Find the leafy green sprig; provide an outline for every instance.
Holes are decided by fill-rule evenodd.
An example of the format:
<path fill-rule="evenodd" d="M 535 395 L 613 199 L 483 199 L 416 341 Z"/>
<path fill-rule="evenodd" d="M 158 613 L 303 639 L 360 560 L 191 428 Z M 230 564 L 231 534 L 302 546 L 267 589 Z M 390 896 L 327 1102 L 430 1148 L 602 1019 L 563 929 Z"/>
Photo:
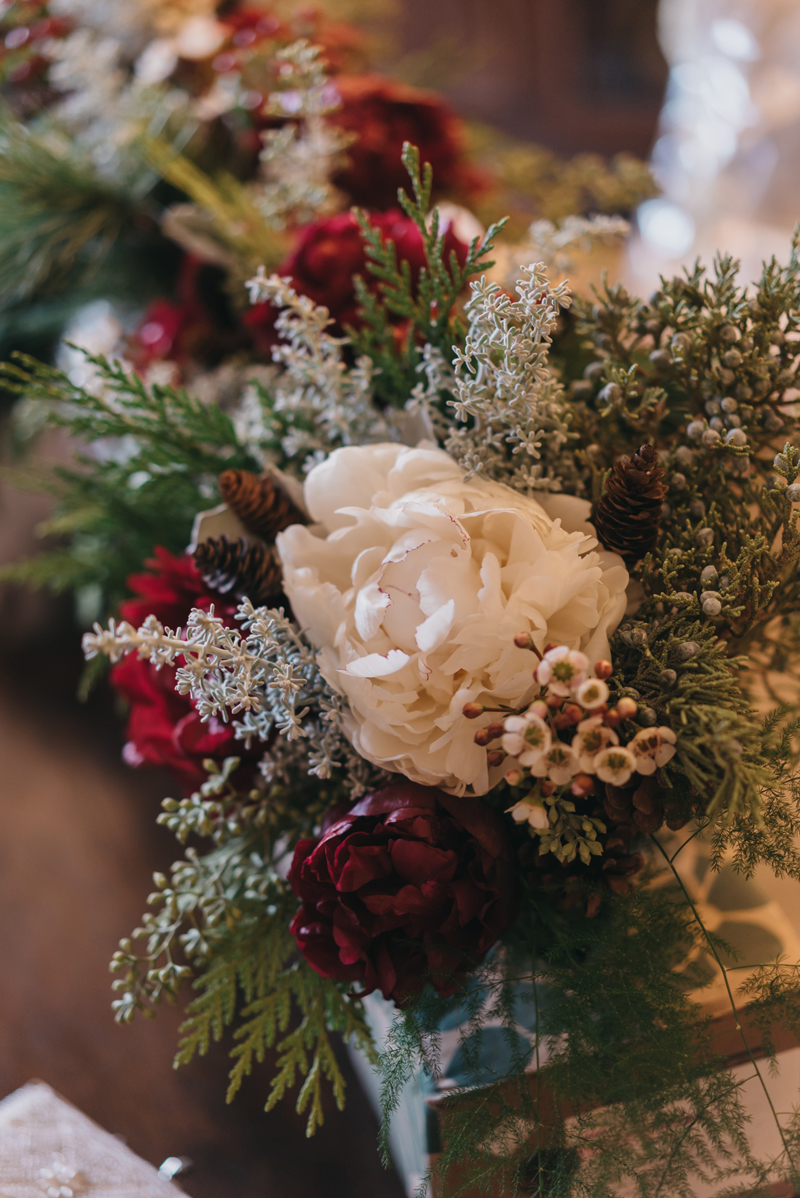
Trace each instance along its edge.
<path fill-rule="evenodd" d="M 379 372 L 375 381 L 377 401 L 403 407 L 419 379 L 417 370 L 423 345 L 431 345 L 451 361 L 454 345 L 463 343 L 467 324 L 454 308 L 469 279 L 494 265 L 489 258 L 495 238 L 506 222 L 492 224 L 483 238 L 472 239 L 463 267 L 452 248 L 445 261 L 445 238 L 440 228 L 438 208 L 431 209 L 433 174 L 430 162 L 420 170 L 419 150 L 406 141 L 401 159 L 410 176 L 412 195 L 399 188 L 398 201 L 406 216 L 415 223 L 422 239 L 425 261 L 414 286 L 408 261 L 398 264 L 395 244 L 371 224 L 367 213 L 356 210 L 371 274 L 379 283 L 377 296 L 358 275 L 355 280 L 363 329 L 349 331 L 356 351 L 370 358 Z M 399 348 L 392 318 L 405 324 Z"/>
<path fill-rule="evenodd" d="M 155 874 L 156 889 L 147 900 L 152 908 L 131 936 L 121 941 L 113 960 L 116 1020 L 129 1023 L 138 1013 L 151 1017 L 160 1002 L 174 1002 L 189 978 L 198 993 L 188 1006 L 175 1064 L 186 1064 L 233 1029 L 232 1065 L 227 1099 L 231 1101 L 256 1062 L 263 1063 L 267 1049 L 277 1048 L 277 1057 L 267 1109 L 272 1109 L 300 1079 L 296 1109 L 308 1113 L 307 1134 L 312 1135 L 323 1120 L 323 1094 L 327 1082 L 340 1109 L 345 1101 L 345 1083 L 329 1037 L 336 1032 L 360 1046 L 371 1060 L 375 1054 L 361 1004 L 346 986 L 320 977 L 298 956 L 289 926 L 299 903 L 277 864 L 302 834 L 311 834 L 316 820 L 338 794 L 336 782 L 326 787 L 296 780 L 290 788 L 277 784 L 240 794 L 232 779 L 239 760 L 231 757 L 221 767 L 208 761 L 209 779 L 191 799 L 165 801 L 162 821 L 184 842 L 191 834 L 211 838 L 217 847 L 202 856 L 190 845 L 170 876 Z"/>
<path fill-rule="evenodd" d="M 57 467 L 51 486 L 59 501 L 54 518 L 42 529 L 55 537 L 69 537 L 69 545 L 7 570 L 5 575 L 25 582 L 45 583 L 59 589 L 99 588 L 94 615 L 111 608 L 124 596 L 126 577 L 140 568 L 157 544 L 177 553 L 186 548 L 196 512 L 218 501 L 217 476 L 227 468 L 260 469 L 257 462 L 238 440 L 231 417 L 215 404 L 206 404 L 183 390 L 159 384 L 146 385 L 137 374 L 101 356 L 84 355 L 96 378 L 90 386 L 77 385 L 63 372 L 18 353 L 12 362 L 0 365 L 0 379 L 6 388 L 33 403 L 47 405 L 49 422 L 68 429 L 96 451 L 77 455 L 78 468 Z"/>

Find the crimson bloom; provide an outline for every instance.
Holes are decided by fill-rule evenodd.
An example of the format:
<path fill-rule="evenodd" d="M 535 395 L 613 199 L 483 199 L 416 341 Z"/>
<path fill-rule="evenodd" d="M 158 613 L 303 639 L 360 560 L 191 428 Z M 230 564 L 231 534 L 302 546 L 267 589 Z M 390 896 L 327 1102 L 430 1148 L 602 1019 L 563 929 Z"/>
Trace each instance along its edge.
<path fill-rule="evenodd" d="M 409 188 L 409 178 L 401 159 L 404 141 L 419 148 L 421 164 L 429 162 L 433 169 L 434 186 L 437 194 L 453 193 L 468 197 L 485 186 L 478 172 L 465 160 L 463 124 L 437 93 L 418 89 L 374 74 L 338 75 L 333 82 L 342 104 L 329 118 L 332 123 L 356 136 L 347 150 L 348 164 L 333 180 L 358 206 L 385 210 L 396 204 L 398 187 Z"/>
<path fill-rule="evenodd" d="M 123 757 L 130 766 L 159 766 L 168 768 L 189 794 L 205 780 L 207 775 L 201 763 L 207 758 L 223 759 L 229 756 L 246 756 L 243 744 L 235 740 L 232 726 L 215 717 L 203 722 L 188 697 L 179 694 L 174 690 L 176 667 L 164 666 L 160 669 L 130 653 L 112 668 L 110 677 L 113 688 L 127 700 L 130 706 Z M 213 603 L 216 615 L 232 625 L 236 605 L 207 588 L 189 555 L 178 557 L 157 546 L 154 559 L 145 562 L 148 572 L 130 576 L 127 583 L 137 597 L 123 602 L 120 609 L 122 618 L 138 628 L 150 614 L 170 628 L 185 627 L 191 608 L 196 607 L 207 611 Z"/>
<path fill-rule="evenodd" d="M 303 903 L 290 928 L 306 961 L 322 976 L 360 984 L 365 994 L 380 989 L 385 996 L 403 1004 L 416 994 L 430 980 L 442 997 L 456 992 L 467 973 L 498 939 L 510 921 L 513 880 L 512 857 L 502 820 L 485 801 L 458 797 L 402 779 L 364 798 L 326 829 L 320 838 L 302 840 L 297 845 L 288 879 Z"/>
<path fill-rule="evenodd" d="M 283 277 L 290 277 L 295 290 L 327 308 L 336 323 L 334 331 L 342 331 L 344 325 L 358 326 L 358 303 L 352 276 L 360 273 L 370 287 L 377 284 L 367 268 L 367 260 L 360 228 L 354 216 L 349 212 L 312 222 L 301 231 L 293 250 L 276 272 Z M 422 236 L 413 221 L 395 209 L 384 213 L 372 213 L 369 217 L 372 226 L 380 230 L 384 241 L 394 241 L 398 262 L 409 262 L 413 284 L 417 283 L 425 258 Z M 268 301 L 249 309 L 244 319 L 262 352 L 266 352 L 275 341 L 274 327 L 275 309 Z M 444 237 L 444 260 L 449 261 L 450 250 L 454 250 L 461 266 L 466 260 L 468 248 L 455 234 L 451 224 L 443 221 L 440 227 Z"/>

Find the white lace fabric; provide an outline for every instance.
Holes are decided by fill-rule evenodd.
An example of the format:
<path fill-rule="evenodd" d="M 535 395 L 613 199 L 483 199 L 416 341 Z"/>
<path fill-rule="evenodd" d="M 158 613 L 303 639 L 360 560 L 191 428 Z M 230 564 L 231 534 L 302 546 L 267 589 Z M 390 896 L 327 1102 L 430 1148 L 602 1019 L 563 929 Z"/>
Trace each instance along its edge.
<path fill-rule="evenodd" d="M 154 1167 L 137 1156 L 118 1139 L 100 1127 L 43 1082 L 30 1082 L 0 1102 L 0 1198 L 178 1198 L 182 1191 L 173 1183 L 163 1179 Z"/>

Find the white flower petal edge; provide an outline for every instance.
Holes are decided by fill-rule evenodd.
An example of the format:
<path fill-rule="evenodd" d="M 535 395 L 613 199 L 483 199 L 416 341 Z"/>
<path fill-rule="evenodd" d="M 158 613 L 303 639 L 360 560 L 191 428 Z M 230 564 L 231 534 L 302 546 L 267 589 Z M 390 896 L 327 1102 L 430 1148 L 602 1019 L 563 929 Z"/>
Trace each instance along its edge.
<path fill-rule="evenodd" d="M 540 651 L 551 641 L 581 651 L 593 662 L 609 655 L 608 637 L 624 614 L 628 574 L 619 556 L 599 550 L 588 519 L 589 503 L 572 497 L 543 496 L 540 503 L 502 485 L 478 479 L 464 482 L 462 469 L 442 450 L 425 443 L 415 448 L 389 444 L 341 448 L 311 470 L 305 485 L 305 503 L 316 525 L 290 527 L 277 538 L 286 591 L 298 621 L 320 652 L 320 667 L 327 681 L 348 700 L 352 715 L 347 732 L 357 752 L 377 765 L 456 794 L 483 794 L 502 777 L 503 766 L 488 770 L 485 750 L 474 744 L 475 729 L 495 717 L 469 721 L 461 715 L 466 702 L 517 707 L 530 703 L 537 691 L 532 654 L 513 645 L 514 634 L 527 630 Z"/>

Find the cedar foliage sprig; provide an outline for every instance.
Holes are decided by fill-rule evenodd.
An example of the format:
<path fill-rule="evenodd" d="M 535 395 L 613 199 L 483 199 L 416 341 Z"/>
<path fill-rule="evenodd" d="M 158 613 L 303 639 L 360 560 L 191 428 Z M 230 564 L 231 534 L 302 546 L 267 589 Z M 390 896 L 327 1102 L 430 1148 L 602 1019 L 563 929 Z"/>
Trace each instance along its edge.
<path fill-rule="evenodd" d="M 101 443 L 102 454 L 78 454 L 78 469 L 58 467 L 51 485 L 59 500 L 55 515 L 42 531 L 70 539 L 70 545 L 8 569 L 5 576 L 26 582 L 45 583 L 57 589 L 102 588 L 105 598 L 97 603 L 97 614 L 113 606 L 125 593 L 125 580 L 151 553 L 157 543 L 177 553 L 187 546 L 195 512 L 218 501 L 217 476 L 226 469 L 258 469 L 258 463 L 239 441 L 230 416 L 215 404 L 206 404 L 180 389 L 158 384 L 148 385 L 119 363 L 86 353 L 85 358 L 97 377 L 88 387 L 74 383 L 67 374 L 20 353 L 0 367 L 0 378 L 7 389 L 31 402 L 47 405 L 50 423 L 66 428 L 90 446 Z"/>
<path fill-rule="evenodd" d="M 166 800 L 161 820 L 183 840 L 195 834 L 213 838 L 216 848 L 202 857 L 192 847 L 172 869 L 172 878 L 155 874 L 156 889 L 148 900 L 152 909 L 130 938 L 123 939 L 112 961 L 112 970 L 122 975 L 114 981 L 116 1019 L 128 1023 L 139 1013 L 151 1016 L 160 1002 L 174 1002 L 182 986 L 190 979 L 198 996 L 188 1005 L 175 1065 L 186 1064 L 233 1028 L 232 1066 L 227 1101 L 231 1101 L 256 1062 L 263 1062 L 267 1048 L 277 1047 L 276 1071 L 266 1109 L 270 1111 L 301 1078 L 296 1105 L 298 1112 L 308 1111 L 307 1134 L 312 1135 L 323 1120 L 323 1092 L 327 1081 L 341 1110 L 345 1101 L 345 1082 L 333 1051 L 329 1034 L 338 1032 L 375 1058 L 360 1001 L 339 984 L 320 977 L 296 955 L 296 945 L 288 929 L 298 902 L 275 863 L 302 833 L 309 834 L 325 806 L 338 796 L 337 787 L 288 791 L 281 784 L 241 795 L 232 779 L 240 760 L 231 757 L 222 765 L 208 761 L 209 779 L 190 800 Z M 145 941 L 144 951 L 137 950 L 133 941 Z"/>
<path fill-rule="evenodd" d="M 375 381 L 377 400 L 403 407 L 417 382 L 421 348 L 428 345 L 440 351 L 450 361 L 454 345 L 463 341 L 467 325 L 454 307 L 469 278 L 495 264 L 489 258 L 496 237 L 506 222 L 492 223 L 483 238 L 473 238 L 462 267 L 453 249 L 445 262 L 444 235 L 440 231 L 438 208 L 430 209 L 433 176 L 431 164 L 426 162 L 421 172 L 419 150 L 406 141 L 401 159 L 410 177 L 412 195 L 399 188 L 398 201 L 406 216 L 414 222 L 422 238 L 425 260 L 414 288 L 408 260 L 398 264 L 395 244 L 372 225 L 366 212 L 356 210 L 366 253 L 369 273 L 379 282 L 377 297 L 359 275 L 355 280 L 363 329 L 349 331 L 356 351 L 369 357 L 379 372 Z M 399 351 L 390 317 L 398 318 L 408 325 Z"/>

